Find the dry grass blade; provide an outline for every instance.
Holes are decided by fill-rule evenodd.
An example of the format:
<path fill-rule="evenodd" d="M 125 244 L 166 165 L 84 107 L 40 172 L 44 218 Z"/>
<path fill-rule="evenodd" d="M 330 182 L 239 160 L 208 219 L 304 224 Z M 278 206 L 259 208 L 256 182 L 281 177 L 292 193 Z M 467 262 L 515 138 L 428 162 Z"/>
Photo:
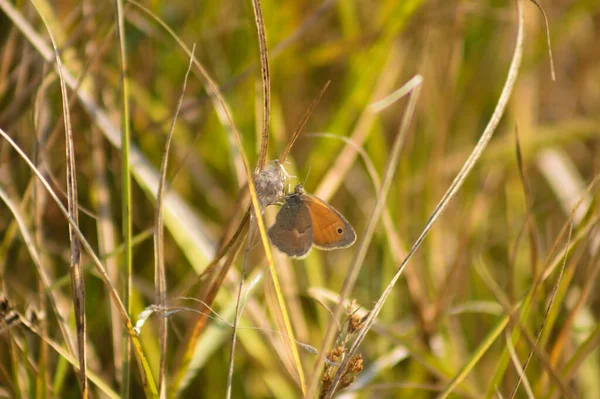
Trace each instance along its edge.
<path fill-rule="evenodd" d="M 165 145 L 163 160 L 161 166 L 159 187 L 156 197 L 157 199 L 155 221 L 154 249 L 155 261 L 155 300 L 159 307 L 159 329 L 160 361 L 158 387 L 161 397 L 166 397 L 166 382 L 165 382 L 167 342 L 167 336 L 168 318 L 165 316 L 167 287 L 164 260 L 164 233 L 163 210 L 163 200 L 168 163 L 169 151 L 174 129 L 183 100 L 189 74 L 191 70 L 193 57 L 195 50 L 195 43 L 192 48 L 192 55 L 184 79 L 182 90 L 167 138 Z"/>
<path fill-rule="evenodd" d="M 519 380 L 523 382 L 523 385 L 529 399 L 536 399 L 528 379 L 525 373 L 525 369 L 521 364 L 513 344 L 511 335 L 507 329 L 505 332 L 505 340 L 508 351 L 509 350 L 512 362 L 519 376 Z M 512 394 L 510 398 L 513 399 L 516 392 L 516 388 Z"/>
<path fill-rule="evenodd" d="M 203 273 L 198 276 L 196 280 L 186 291 L 185 296 L 206 276 L 212 273 L 219 265 L 221 261 L 229 252 L 230 254 L 224 262 L 217 276 L 211 282 L 203 297 L 202 301 L 205 307 L 210 307 L 215 299 L 216 295 L 228 272 L 230 267 L 235 260 L 248 230 L 250 217 L 252 209 L 248 209 L 243 219 L 239 224 L 236 231 L 226 243 L 222 245 L 214 259 L 207 265 Z M 178 376 L 173 385 L 175 390 L 180 391 L 183 387 L 185 371 L 190 363 L 195 352 L 196 344 L 203 330 L 205 329 L 208 318 L 201 313 L 201 317 L 197 321 L 189 340 L 179 368 Z M 314 109 L 329 85 L 328 81 L 313 101 L 302 117 L 284 151 L 278 160 L 282 165 L 286 159 L 288 154 Z M 248 193 L 248 187 L 246 184 L 243 189 L 238 200 L 238 204 L 245 203 L 244 199 Z"/>
<path fill-rule="evenodd" d="M 433 316 L 427 319 L 425 310 L 427 299 L 416 274 L 407 269 L 405 275 L 410 296 L 422 334 L 422 341 L 428 345 L 430 340 L 428 338 L 431 322 L 437 317 Z M 391 255 L 397 264 L 401 263 L 406 252 L 397 230 L 392 219 L 389 209 L 385 206 L 382 216 L 385 230 L 389 238 L 388 241 Z M 314 133 L 309 136 L 318 136 L 338 139 L 343 141 L 357 153 L 362 157 L 371 180 L 374 186 L 375 192 L 380 191 L 381 183 L 375 167 L 366 151 L 349 138 L 329 134 Z M 405 89 L 408 85 L 412 90 L 415 86 L 415 80 L 411 80 L 408 84 L 403 86 L 388 97 L 372 105 L 372 109 L 377 112 L 388 106 L 402 97 L 397 93 L 409 93 Z"/>
<path fill-rule="evenodd" d="M 63 314 L 58 306 L 58 299 L 52 288 L 52 282 L 50 274 L 48 272 L 48 267 L 43 263 L 42 258 L 35 247 L 33 238 L 29 232 L 26 221 L 23 214 L 18 207 L 10 198 L 7 192 L 0 185 L 0 198 L 7 206 L 12 213 L 16 223 L 16 227 L 22 236 L 23 240 L 32 260 L 44 289 L 49 298 L 50 304 L 57 319 L 57 322 L 63 336 L 67 349 L 69 353 L 75 353 L 75 346 L 73 338 L 67 324 L 68 314 Z"/>
<path fill-rule="evenodd" d="M 574 355 L 569 360 L 563 369 L 562 374 L 567 381 L 573 377 L 585 359 L 595 352 L 600 345 L 600 323 L 589 336 L 577 349 Z"/>
<path fill-rule="evenodd" d="M 56 43 L 48 24 L 43 14 L 39 9 L 36 3 L 32 1 L 48 32 L 54 51 L 61 91 L 65 133 L 66 157 L 67 168 L 66 169 L 68 212 L 74 222 L 75 226 L 69 225 L 69 235 L 71 246 L 70 271 L 77 336 L 79 365 L 79 379 L 83 398 L 87 398 L 89 394 L 87 380 L 86 331 L 85 302 L 85 285 L 81 260 L 81 244 L 72 227 L 78 227 L 78 207 L 76 173 L 75 158 L 68 99 L 62 64 Z"/>
<path fill-rule="evenodd" d="M 253 180 L 249 178 L 248 183 L 255 219 L 257 223 L 261 239 L 271 274 L 271 276 L 276 293 L 278 303 L 283 317 L 288 340 L 293 357 L 301 388 L 303 394 L 305 394 L 306 390 L 304 373 L 300 359 L 295 337 L 279 281 L 277 274 L 273 257 L 266 231 L 263 218 L 261 214 L 261 209 L 259 200 L 257 196 Z M 236 133 L 235 137 L 241 150 L 242 146 L 239 136 Z M 245 163 L 246 171 L 249 177 L 251 176 L 246 161 Z"/>
<path fill-rule="evenodd" d="M 189 58 L 193 59 L 194 64 L 204 79 L 205 89 L 213 100 L 215 110 L 228 134 L 228 138 L 234 135 L 233 140 L 237 145 L 239 143 L 235 136 L 239 136 L 239 132 L 232 118 L 229 108 L 219 87 L 203 65 L 199 62 L 197 58 L 192 56 L 190 49 L 186 45 L 168 25 L 154 14 L 151 10 L 139 3 L 133 0 L 126 0 L 131 4 L 137 7 L 158 23 L 162 28 L 166 30 L 169 34 L 178 44 L 182 48 Z M 240 169 L 238 179 L 242 179 L 245 172 L 244 164 L 245 158 L 242 153 L 242 147 L 237 147 L 238 152 L 233 154 L 236 164 L 240 164 L 238 169 Z M 251 175 L 246 175 L 249 179 Z"/>
<path fill-rule="evenodd" d="M 542 335 L 545 331 L 546 322 L 555 302 L 556 295 L 561 284 L 567 261 L 569 244 L 571 240 L 572 232 L 572 224 L 571 227 L 565 248 L 564 260 L 561 266 L 558 277 L 549 301 L 546 311 L 542 320 L 542 324 L 536 337 L 534 349 L 538 348 L 538 344 Z M 520 374 L 517 382 L 511 394 L 511 398 L 514 398 L 531 358 L 534 352 L 533 348 L 529 354 L 525 363 L 523 366 L 523 374 Z M 543 365 L 551 371 L 555 370 L 551 360 L 549 360 Z M 558 384 L 562 391 L 564 391 L 563 385 Z"/>
<path fill-rule="evenodd" d="M 235 232 L 231 237 L 219 250 L 214 258 L 196 278 L 194 282 L 184 290 L 183 296 L 187 296 L 199 283 L 214 272 L 219 265 L 219 264 L 238 242 L 243 241 L 249 225 L 248 223 L 250 218 L 250 210 L 248 210 L 239 224 Z"/>
<path fill-rule="evenodd" d="M 231 266 L 237 257 L 240 250 L 244 242 L 242 237 L 245 236 L 246 228 L 238 239 L 232 240 L 226 258 L 219 258 L 219 260 L 224 259 L 223 264 L 218 274 L 211 283 L 203 298 L 198 301 L 203 305 L 199 310 L 200 317 L 198 319 L 187 342 L 185 350 L 181 361 L 177 368 L 171 389 L 170 390 L 172 394 L 179 394 L 186 386 L 190 379 L 188 376 L 190 367 L 198 344 L 198 341 L 206 327 L 209 319 L 208 313 L 221 286 Z"/>
<path fill-rule="evenodd" d="M 510 321 L 519 329 L 521 334 L 525 337 L 527 342 L 531 348 L 531 350 L 541 362 L 544 368 L 561 391 L 563 397 L 570 398 L 575 397 L 568 387 L 552 366 L 545 352 L 538 346 L 537 342 L 539 338 L 539 333 L 536 340 L 530 333 L 519 318 L 516 311 L 518 306 L 511 306 L 501 289 L 498 285 L 482 262 L 476 262 L 476 269 L 496 298 L 503 307 Z M 565 251 L 565 259 L 569 243 L 567 243 Z M 524 366 L 524 371 L 529 361 L 529 357 Z M 514 389 L 518 388 L 519 381 Z"/>
<path fill-rule="evenodd" d="M 225 244 L 221 245 L 219 250 L 212 261 L 208 264 L 203 272 L 197 277 L 196 281 L 185 290 L 184 296 L 188 294 L 205 276 L 211 273 L 216 268 L 223 257 L 239 239 L 243 239 L 249 218 L 250 214 L 250 209 L 248 209 L 243 219 L 239 224 L 235 232 Z M 278 163 L 283 164 L 286 160 L 292 147 L 302 131 L 312 112 L 328 87 L 330 83 L 329 80 L 321 90 L 305 112 L 281 155 Z M 247 184 L 239 196 L 237 204 L 239 206 L 247 201 Z M 226 231 L 224 238 L 230 236 Z"/>
<path fill-rule="evenodd" d="M 286 146 L 279 159 L 279 161 L 282 165 L 286 160 L 290 151 L 300 134 L 302 130 L 316 106 L 329 86 L 331 81 L 327 81 L 326 83 L 313 101 L 303 115 L 295 129 L 293 134 Z"/>
<path fill-rule="evenodd" d="M 550 361 L 553 366 L 557 365 L 561 354 L 567 344 L 569 335 L 573 327 L 573 324 L 578 313 L 582 308 L 592 292 L 597 281 L 597 278 L 600 272 L 600 251 L 597 251 L 591 264 L 594 265 L 591 273 L 588 277 L 584 286 L 576 303 L 571 310 L 568 315 L 555 339 L 554 343 L 550 352 Z"/>
<path fill-rule="evenodd" d="M 554 303 L 558 289 L 561 283 L 567 259 L 567 253 L 565 248 L 564 261 L 561 266 L 560 273 L 551 296 L 550 301 L 546 310 L 540 330 L 536 338 L 535 346 L 536 348 L 544 330 L 546 321 Z M 528 188 L 524 166 L 523 165 L 519 142 L 518 133 L 516 134 L 517 154 L 520 173 L 525 192 L 526 197 L 529 198 Z M 529 354 L 527 359 L 523 367 L 523 373 L 519 373 L 519 378 L 511 394 L 511 398 L 514 398 L 523 376 L 526 370 L 534 351 L 532 350 Z M 532 248 L 536 248 L 535 234 L 533 224 L 532 218 L 530 215 L 527 220 L 530 231 L 531 242 Z M 539 274 L 539 269 L 537 266 L 537 255 L 531 262 L 536 262 L 534 265 L 533 275 L 535 279 Z M 572 233 L 572 224 L 569 233 L 567 244 L 570 242 Z M 531 209 L 529 205 L 531 201 L 527 200 L 528 209 Z M 548 366 L 553 367 L 552 362 L 550 361 Z M 531 387 L 526 387 L 528 393 Z M 569 244 L 565 247 L 568 248 Z"/>
<path fill-rule="evenodd" d="M 233 382 L 233 373 L 235 354 L 235 349 L 237 337 L 237 332 L 239 320 L 241 316 L 240 304 L 241 304 L 242 293 L 246 276 L 248 259 L 252 244 L 253 236 L 253 224 L 251 224 L 249 233 L 247 237 L 247 244 L 242 269 L 240 276 L 236 301 L 233 325 L 233 329 L 231 339 L 229 360 L 228 375 L 226 391 L 226 398 L 231 399 Z"/>
<path fill-rule="evenodd" d="M 102 144 L 103 145 L 102 134 L 95 126 L 91 132 L 92 147 L 93 147 L 91 156 L 95 177 L 94 191 L 96 192 L 96 206 L 98 217 L 97 221 L 98 251 L 100 257 L 105 263 L 108 274 L 112 282 L 116 283 L 120 281 L 119 266 L 116 257 L 110 255 L 121 251 L 116 249 L 117 235 L 117 231 L 116 224 L 113 220 L 113 207 L 111 199 L 107 168 L 107 161 Z M 105 298 L 110 307 L 110 325 L 112 342 L 113 356 L 114 376 L 121 376 L 122 356 L 121 352 L 123 338 L 119 312 L 117 307 L 109 298 Z"/>
<path fill-rule="evenodd" d="M 114 0 L 117 32 L 117 40 L 119 48 L 119 66 L 121 90 L 121 114 L 121 201 L 122 233 L 125 249 L 123 271 L 125 283 L 123 301 L 128 314 L 132 315 L 132 305 L 131 298 L 133 291 L 133 256 L 132 233 L 131 158 L 130 160 L 131 148 L 130 117 L 129 102 L 129 73 L 127 63 L 126 36 L 125 29 L 123 0 Z M 130 394 L 131 344 L 129 340 L 123 339 L 123 359 L 121 377 L 121 398 L 128 398 Z M 128 334 L 124 328 L 123 335 Z"/>
<path fill-rule="evenodd" d="M 357 154 L 353 147 L 347 146 L 339 153 L 326 174 L 321 180 L 318 187 L 314 190 L 314 195 L 326 201 L 330 199 L 342 183 L 343 178 L 349 171 L 355 161 Z M 375 86 L 372 91 L 371 97 L 373 100 L 381 98 L 385 95 L 396 85 L 396 81 L 400 73 L 400 69 L 398 65 L 400 62 L 398 53 L 393 51 L 388 55 L 384 66 Z M 377 118 L 377 114 L 373 113 L 367 106 L 360 116 L 350 136 L 354 144 L 361 147 L 365 142 Z"/>
<path fill-rule="evenodd" d="M 260 215 L 260 205 L 256 196 L 254 184 L 251 180 L 251 174 L 249 170 L 247 161 L 242 152 L 243 148 L 237 129 L 236 129 L 222 95 L 218 87 L 202 65 L 193 57 L 191 57 L 200 72 L 205 79 L 208 85 L 208 91 L 216 96 L 218 103 L 221 105 L 221 109 L 225 115 L 241 154 L 246 173 L 249 178 L 249 185 L 250 194 L 255 211 L 255 215 Z M 304 376 L 301 365 L 297 348 L 294 344 L 295 340 L 279 284 L 278 280 L 275 274 L 275 269 L 266 234 L 264 227 L 264 223 L 261 217 L 257 217 L 258 227 L 272 274 L 279 304 L 282 311 L 294 359 L 303 390 L 304 392 Z M 155 18 L 152 13 L 140 4 L 130 0 L 130 2 L 146 12 L 160 23 L 175 38 L 186 53 L 190 56 L 190 52 L 187 48 L 172 32 L 163 22 Z"/>
<path fill-rule="evenodd" d="M 206 81 L 207 85 L 207 91 L 215 96 L 220 107 L 215 108 L 219 111 L 222 111 L 231 128 L 232 133 L 240 153 L 246 175 L 248 179 L 248 185 L 253 207 L 262 241 L 278 295 L 278 300 L 286 321 L 286 327 L 291 348 L 303 388 L 304 388 L 304 376 L 297 348 L 294 344 L 295 340 L 283 298 L 275 272 L 274 264 L 267 237 L 263 221 L 261 215 L 260 203 L 256 195 L 256 191 L 252 179 L 252 174 L 249 168 L 247 160 L 243 153 L 243 147 L 239 133 L 235 125 L 219 88 L 203 66 L 192 56 L 190 51 L 172 31 L 171 29 L 158 19 L 147 9 L 140 4 L 130 0 L 129 2 L 135 5 L 146 12 L 165 28 L 176 39 L 179 44 L 193 61 L 199 71 Z"/>
<path fill-rule="evenodd" d="M 337 323 L 344 309 L 343 304 L 344 300 L 348 298 L 355 284 L 361 267 L 366 256 L 367 250 L 384 207 L 386 199 L 399 159 L 400 152 L 412 118 L 420 89 L 419 84 L 411 94 L 400 127 L 393 144 L 386 166 L 381 188 L 377 196 L 377 201 L 369 219 L 369 223 L 355 255 L 344 282 L 340 296 L 340 300 L 334 311 L 315 364 L 308 397 L 316 393 L 317 385 L 322 372 L 325 355 L 332 346 L 337 328 Z M 334 394 L 342 374 L 347 368 L 348 362 L 354 355 L 356 351 L 352 352 L 348 351 L 326 395 L 330 397 Z M 419 82 L 423 79 L 418 75 L 407 84 L 412 84 L 412 80 Z"/>
<path fill-rule="evenodd" d="M 420 81 L 413 79 L 389 95 L 382 99 L 378 101 L 373 103 L 369 106 L 370 110 L 374 113 L 378 113 L 389 107 L 395 103 L 399 100 L 404 97 L 417 88 L 421 83 Z"/>
<path fill-rule="evenodd" d="M 355 341 L 347 353 L 346 359 L 350 358 L 357 350 L 384 304 L 392 289 L 399 278 L 405 266 L 428 233 L 441 214 L 447 207 L 451 199 L 458 191 L 489 142 L 501 118 L 515 83 L 522 56 L 523 34 L 523 18 L 521 1 L 517 0 L 518 18 L 518 31 L 515 49 L 505 84 L 493 114 L 478 143 L 447 191 L 437 205 L 420 235 L 402 263 L 391 281 L 373 308 L 365 322 L 365 326 L 359 333 Z M 332 396 L 341 375 L 338 373 L 329 392 L 328 397 Z M 447 395 L 448 390 L 442 396 Z"/>
<path fill-rule="evenodd" d="M 72 365 L 78 371 L 78 360 L 75 358 L 57 342 L 53 340 L 38 329 L 25 317 L 18 315 L 19 321 L 48 345 L 62 358 Z M 101 392 L 109 398 L 114 399 L 119 398 L 119 395 L 97 374 L 88 370 L 87 375 L 89 379 L 98 389 Z"/>
<path fill-rule="evenodd" d="M 543 273 L 537 277 L 525 294 L 523 299 L 516 305 L 511 310 L 500 322 L 498 327 L 494 333 L 489 334 L 490 338 L 485 341 L 489 342 L 493 341 L 504 327 L 511 320 L 512 314 L 520 308 L 521 310 L 522 318 L 526 316 L 534 296 L 542 282 L 549 278 L 556 268 L 564 264 L 565 257 L 572 252 L 577 245 L 588 235 L 597 222 L 597 218 L 591 218 L 587 220 L 579 226 L 579 230 L 572 239 L 568 238 L 568 243 L 564 251 L 559 254 L 553 259 L 552 256 L 556 252 L 560 242 L 563 237 L 571 228 L 573 222 L 577 223 L 580 205 L 587 207 L 586 202 L 591 191 L 600 180 L 600 176 L 597 176 L 588 186 L 584 193 L 580 193 L 580 199 L 574 203 L 568 218 L 549 252 L 546 263 L 546 267 Z M 485 351 L 489 348 L 489 344 L 481 344 L 479 349 L 475 352 L 474 359 L 466 364 L 453 380 L 445 392 L 450 392 L 468 373 L 468 372 L 481 357 Z M 503 358 L 498 364 L 496 372 L 490 384 L 486 397 L 492 397 L 495 393 L 494 387 L 497 385 L 505 371 L 508 360 L 508 352 L 504 351 Z M 521 328 L 515 330 L 513 334 L 513 341 L 516 341 L 520 336 L 520 332 L 525 329 Z M 544 354 L 541 361 L 546 361 L 545 366 L 547 369 L 552 370 L 552 361 L 548 362 Z M 504 297 L 500 291 L 496 289 L 497 297 Z M 528 335 L 526 337 L 530 343 L 535 341 Z M 559 377 L 555 375 L 555 379 L 560 381 Z M 568 380 L 569 376 L 567 374 L 564 380 Z M 531 345 L 534 350 L 536 345 Z"/>
<path fill-rule="evenodd" d="M 84 81 L 97 65 L 101 57 L 105 54 L 110 42 L 108 39 L 114 32 L 115 27 L 112 27 L 104 38 L 101 49 L 95 53 L 93 58 L 88 60 L 75 84 L 71 89 L 74 93 L 78 93 Z M 44 148 L 51 148 L 59 136 L 61 123 L 64 125 L 64 112 L 55 123 L 54 127 L 48 135 L 47 141 L 44 144 Z M 56 178 L 53 174 L 49 173 L 50 178 L 61 195 L 67 196 Z M 70 114 L 77 101 L 77 96 L 73 95 L 68 99 L 68 109 Z M 39 93 L 45 90 L 47 85 L 51 85 L 54 75 L 51 75 L 43 81 Z M 93 212 L 78 204 L 78 207 L 81 212 L 95 219 L 96 217 Z M 46 151 L 42 151 L 40 155 L 45 168 L 50 171 L 47 158 Z M 39 94 L 36 98 L 36 108 L 40 108 L 37 104 L 41 97 Z M 64 81 L 65 72 L 64 68 L 61 72 Z"/>
<path fill-rule="evenodd" d="M 549 61 L 551 73 L 551 78 L 554 82 L 556 80 L 556 76 L 554 64 L 550 34 L 548 19 L 545 11 L 543 7 L 535 0 L 528 0 L 536 5 L 542 14 L 544 21 L 545 30 L 548 50 Z"/>
<path fill-rule="evenodd" d="M 199 274 L 196 280 L 190 287 L 185 290 L 184 296 L 188 294 L 205 276 L 213 272 L 223 257 L 232 247 L 237 241 L 244 238 L 245 230 L 248 226 L 247 224 L 249 220 L 250 212 L 249 208 L 245 214 L 243 219 L 239 224 L 235 232 L 225 244 L 221 245 L 219 250 L 212 261 L 208 264 L 203 272 Z M 286 160 L 289 153 L 313 111 L 327 89 L 331 81 L 328 81 L 317 95 L 303 115 L 295 129 L 293 134 L 286 146 L 279 159 L 279 163 L 283 164 Z M 243 187 L 237 203 L 239 205 L 247 202 L 247 185 Z M 230 236 L 226 232 L 223 237 Z"/>
<path fill-rule="evenodd" d="M 252 0 L 252 4 L 255 17 L 255 22 L 258 34 L 258 38 L 260 54 L 261 70 L 263 93 L 263 117 L 261 142 L 260 147 L 257 166 L 257 170 L 262 170 L 267 162 L 267 156 L 269 136 L 270 110 L 270 73 L 268 59 L 268 50 L 265 29 L 260 0 Z"/>
<path fill-rule="evenodd" d="M 0 129 L 0 230 L 0 342 L 0 397 L 82 397 L 80 374 L 86 372 L 88 396 L 177 398 L 218 396 L 292 398 L 435 397 L 487 399 L 585 397 L 600 391 L 600 302 L 596 300 L 600 275 L 600 161 L 599 30 L 589 29 L 590 16 L 600 15 L 600 1 L 577 2 L 576 8 L 539 0 L 463 2 L 382 1 L 363 3 L 331 0 L 277 3 L 263 0 L 203 2 L 112 0 L 108 2 L 34 0 L 46 21 L 47 29 L 30 1 L 0 0 Z M 87 372 L 80 365 L 70 266 L 73 237 L 80 241 L 85 294 Z M 291 257 L 272 245 L 281 223 L 303 222 L 312 227 L 313 250 L 303 259 Z M 355 245 L 345 248 L 330 225 L 332 251 L 320 250 L 324 224 L 334 221 L 329 206 L 356 232 Z M 389 161 L 412 99 L 416 102 L 395 169 Z M 308 191 L 296 213 L 287 206 L 296 180 Z M 72 132 L 65 132 L 64 87 Z M 292 241 L 310 240 L 310 231 L 299 229 Z M 492 279 L 483 279 L 476 269 L 479 260 Z"/>
<path fill-rule="evenodd" d="M 531 255 L 530 261 L 532 266 L 532 274 L 535 278 L 539 275 L 540 269 L 538 253 L 539 253 L 538 244 L 538 235 L 536 230 L 535 221 L 531 212 L 533 208 L 529 184 L 523 158 L 519 136 L 518 129 L 515 127 L 515 145 L 519 174 L 523 188 L 527 210 L 527 215 L 526 226 L 529 238 L 531 249 L 530 255 Z"/>
<path fill-rule="evenodd" d="M 154 381 L 152 377 L 152 373 L 142 350 L 139 339 L 134 331 L 130 318 L 118 294 L 101 262 L 95 253 L 92 247 L 62 204 L 58 196 L 51 188 L 50 184 L 23 151 L 7 133 L 0 128 L 0 134 L 10 145 L 19 156 L 26 162 L 28 166 L 35 174 L 42 183 L 52 198 L 58 208 L 73 229 L 84 248 L 94 263 L 95 267 L 103 281 L 109 290 L 113 302 L 117 305 L 123 322 L 126 327 L 129 334 L 129 338 L 132 342 L 139 365 L 142 383 L 147 396 L 150 397 L 157 397 L 158 395 Z"/>
<path fill-rule="evenodd" d="M 209 244 L 203 225 L 187 203 L 174 193 L 167 193 L 164 199 L 165 211 L 165 224 L 170 228 L 170 232 L 183 248 L 192 265 L 204 265 L 213 255 L 213 247 Z M 118 149 L 121 145 L 121 132 L 114 124 L 108 114 L 101 108 L 87 91 L 80 90 L 76 92 L 79 102 L 110 143 Z M 45 61 L 50 62 L 54 60 L 53 52 L 18 10 L 6 0 L 0 0 L 0 8 L 13 22 L 35 48 Z M 157 191 L 159 177 L 158 173 L 152 165 L 136 146 L 131 145 L 131 152 L 130 156 L 133 172 L 139 184 L 149 192 L 153 193 Z M 65 69 L 64 74 L 65 82 L 69 88 L 76 89 L 78 81 Z"/>

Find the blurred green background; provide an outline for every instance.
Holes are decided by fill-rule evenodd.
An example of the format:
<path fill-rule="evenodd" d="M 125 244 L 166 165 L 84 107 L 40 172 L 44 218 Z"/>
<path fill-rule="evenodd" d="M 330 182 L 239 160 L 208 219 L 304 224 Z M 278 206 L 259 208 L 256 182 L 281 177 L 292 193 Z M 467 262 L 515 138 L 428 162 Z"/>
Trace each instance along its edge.
<path fill-rule="evenodd" d="M 517 370 L 527 362 L 525 377 L 514 397 L 563 397 L 552 373 L 578 398 L 600 398 L 600 301 L 596 288 L 598 266 L 597 189 L 586 190 L 598 172 L 600 120 L 600 1 L 542 2 L 548 18 L 557 81 L 552 81 L 544 20 L 534 3 L 525 2 L 523 63 L 505 115 L 477 166 L 407 267 L 360 350 L 365 367 L 344 398 L 402 397 L 435 398 L 465 368 L 451 397 L 510 397 L 520 378 Z M 335 206 L 354 225 L 360 243 L 378 194 L 360 156 L 344 171 L 336 161 L 347 145 L 340 137 L 348 137 L 366 153 L 381 178 L 406 105 L 405 98 L 377 115 L 367 108 L 419 74 L 424 78 L 421 93 L 386 205 L 389 218 L 378 226 L 352 295 L 362 315 L 374 305 L 482 133 L 498 100 L 514 50 L 517 28 L 516 3 L 504 1 L 262 1 L 269 54 L 272 98 L 269 159 L 278 158 L 305 111 L 324 85 L 332 81 L 293 148 L 285 169 L 307 188 Z M 243 256 L 236 260 L 212 307 L 216 315 L 201 334 L 192 364 L 183 367 L 181 360 L 197 317 L 195 302 L 178 298 L 208 263 L 231 218 L 240 212 L 239 193 L 246 179 L 236 146 L 197 69 L 192 68 L 174 132 L 167 176 L 168 192 L 185 203 L 194 216 L 177 220 L 166 214 L 165 254 L 169 305 L 190 308 L 170 315 L 167 367 L 169 397 L 223 397 L 226 391 L 233 313 Z M 113 274 L 116 286 L 122 289 L 121 214 L 121 153 L 110 140 L 98 112 L 120 130 L 121 105 L 120 61 L 115 26 L 115 7 L 111 2 L 36 1 L 58 43 L 65 69 L 75 77 L 98 113 L 94 113 L 69 90 L 77 172 L 81 230 Z M 147 175 L 158 171 L 190 58 L 173 37 L 138 3 L 125 2 L 125 10 L 132 144 L 146 160 L 133 159 L 133 227 L 138 240 L 133 251 L 133 318 L 154 300 L 154 257 L 151 230 L 155 222 L 155 191 Z M 241 137 L 251 169 L 256 164 L 262 119 L 262 97 L 258 40 L 250 1 L 152 1 L 142 3 L 186 44 L 220 87 Z M 23 29 L 29 25 L 48 44 L 47 30 L 29 1 L 11 3 L 22 21 L 9 16 L 7 0 L 0 3 L 0 126 L 53 182 L 54 191 L 66 193 L 63 112 L 57 73 Z M 283 331 L 260 243 L 251 242 L 248 280 L 262 278 L 250 291 L 238 333 L 233 375 L 232 397 L 301 397 L 288 347 L 278 331 Z M 69 272 L 69 226 L 52 200 L 36 184 L 31 170 L 4 140 L 0 141 L 0 187 L 18 207 L 53 285 L 52 289 L 74 330 Z M 297 340 L 318 350 L 357 246 L 335 252 L 312 251 L 305 260 L 289 260 L 276 252 L 276 264 Z M 0 332 L 0 397 L 78 397 L 80 393 L 74 368 L 22 325 Z M 45 294 L 13 212 L 0 203 L 0 291 L 20 315 L 34 309 L 47 336 L 64 345 L 53 311 L 44 300 Z M 120 392 L 119 323 L 112 315 L 105 287 L 85 255 L 89 366 L 113 391 Z M 142 329 L 141 340 L 154 374 L 158 376 L 158 323 L 154 315 Z M 481 271 L 486 269 L 510 304 L 529 303 L 515 311 L 522 325 L 509 324 L 484 345 L 508 311 Z M 300 348 L 305 374 L 311 376 L 316 355 Z M 131 397 L 144 395 L 134 362 Z M 518 130 L 526 188 L 517 161 L 516 134 Z M 276 205 L 265 212 L 267 226 L 275 219 Z M 91 383 L 93 396 L 108 393 Z M 568 218 L 578 200 L 582 205 Z M 536 341 L 525 340 L 523 329 Z"/>

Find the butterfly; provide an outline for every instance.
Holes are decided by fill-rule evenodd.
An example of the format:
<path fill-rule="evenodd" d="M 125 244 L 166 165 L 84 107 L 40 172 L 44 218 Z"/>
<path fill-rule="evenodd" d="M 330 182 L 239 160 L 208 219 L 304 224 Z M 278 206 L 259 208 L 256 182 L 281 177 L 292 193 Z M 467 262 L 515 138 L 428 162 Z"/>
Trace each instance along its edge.
<path fill-rule="evenodd" d="M 284 202 L 276 217 L 275 223 L 269 229 L 268 234 L 273 244 L 282 252 L 293 258 L 302 258 L 306 256 L 312 247 L 324 250 L 330 250 L 350 247 L 356 240 L 356 233 L 348 221 L 333 207 L 317 197 L 305 192 L 302 185 L 298 183 L 292 193 L 285 196 Z"/>

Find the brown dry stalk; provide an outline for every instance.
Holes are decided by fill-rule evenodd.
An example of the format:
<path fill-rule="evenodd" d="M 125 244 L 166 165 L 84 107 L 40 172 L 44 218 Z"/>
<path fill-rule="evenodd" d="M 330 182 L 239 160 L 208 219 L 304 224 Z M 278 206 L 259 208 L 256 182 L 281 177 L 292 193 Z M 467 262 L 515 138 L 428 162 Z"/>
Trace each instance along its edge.
<path fill-rule="evenodd" d="M 88 395 L 86 343 L 85 291 L 85 286 L 81 261 L 81 244 L 73 228 L 78 226 L 78 206 L 77 191 L 76 168 L 74 148 L 69 108 L 69 104 L 62 64 L 57 45 L 44 16 L 35 3 L 32 2 L 47 29 L 53 48 L 58 72 L 61 91 L 65 133 L 66 158 L 67 202 L 68 213 L 75 225 L 69 224 L 69 237 L 71 245 L 70 270 L 77 338 L 79 365 L 79 370 L 78 374 L 83 398 L 87 399 Z"/>

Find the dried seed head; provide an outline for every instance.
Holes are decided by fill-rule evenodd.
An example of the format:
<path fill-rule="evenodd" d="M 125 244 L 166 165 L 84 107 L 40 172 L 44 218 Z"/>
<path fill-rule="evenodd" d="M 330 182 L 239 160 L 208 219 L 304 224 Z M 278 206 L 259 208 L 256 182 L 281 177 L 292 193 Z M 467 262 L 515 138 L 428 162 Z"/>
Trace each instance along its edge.
<path fill-rule="evenodd" d="M 348 327 L 348 332 L 349 334 L 353 334 L 357 332 L 361 329 L 362 329 L 363 325 L 362 319 L 357 315 L 352 315 L 349 320 Z"/>
<path fill-rule="evenodd" d="M 328 352 L 326 356 L 329 361 L 335 363 L 337 363 L 345 351 L 345 347 L 339 346 L 334 349 Z"/>
<path fill-rule="evenodd" d="M 321 381 L 321 387 L 320 398 L 323 398 L 329 390 L 333 381 L 333 377 L 332 376 L 328 374 L 324 374 Z"/>
<path fill-rule="evenodd" d="M 345 350 L 346 350 L 344 346 L 339 346 L 335 348 L 333 352 L 335 353 L 335 355 L 338 359 L 342 357 L 342 356 L 345 352 Z"/>
<path fill-rule="evenodd" d="M 356 380 L 356 377 L 353 375 L 346 375 L 342 377 L 340 381 L 340 385 L 338 389 L 339 390 L 347 388 L 350 385 Z"/>
<path fill-rule="evenodd" d="M 270 204 L 279 200 L 284 196 L 284 190 L 287 174 L 281 164 L 277 160 L 270 163 L 263 169 L 254 175 L 254 182 L 261 209 L 263 209 Z"/>
<path fill-rule="evenodd" d="M 354 374 L 354 375 L 358 375 L 363 369 L 363 359 L 361 354 L 356 354 L 350 361 L 348 365 L 348 371 Z"/>

